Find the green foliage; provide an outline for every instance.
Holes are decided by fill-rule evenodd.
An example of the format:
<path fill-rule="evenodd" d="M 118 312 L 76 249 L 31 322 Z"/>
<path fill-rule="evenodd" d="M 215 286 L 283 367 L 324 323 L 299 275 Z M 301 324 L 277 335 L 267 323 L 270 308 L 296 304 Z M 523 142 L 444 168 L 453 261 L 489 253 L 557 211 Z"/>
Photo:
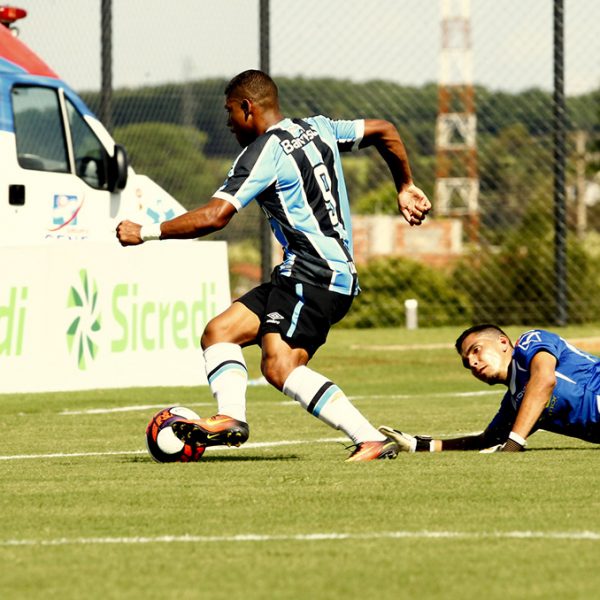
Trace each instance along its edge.
<path fill-rule="evenodd" d="M 374 259 L 359 270 L 359 281 L 362 291 L 356 299 L 350 312 L 342 322 L 342 327 L 393 327 L 405 325 L 404 301 L 408 299 L 417 299 L 419 303 L 418 314 L 419 326 L 428 327 L 470 322 L 472 310 L 467 294 L 456 288 L 452 280 L 439 270 L 408 259 L 393 257 Z"/>
<path fill-rule="evenodd" d="M 544 238 L 514 239 L 497 251 L 478 252 L 464 258 L 455 272 L 455 280 L 458 287 L 467 293 L 473 307 L 473 322 L 489 321 L 504 324 L 524 323 L 528 324 L 551 325 L 556 323 L 557 306 L 556 293 L 556 277 L 554 272 L 553 241 L 551 235 Z M 597 261 L 589 256 L 582 244 L 573 238 L 569 238 L 567 248 L 567 296 L 569 323 L 586 323 L 600 318 L 600 309 L 597 300 L 600 295 L 600 271 Z"/>
<path fill-rule="evenodd" d="M 379 214 L 398 215 L 397 195 L 396 189 L 392 181 L 388 181 L 365 193 L 353 204 L 353 211 L 357 214 Z"/>
<path fill-rule="evenodd" d="M 193 208 L 207 201 L 219 187 L 226 176 L 228 161 L 209 159 L 203 154 L 207 135 L 193 128 L 163 123 L 139 123 L 118 128 L 115 132 L 115 138 L 126 146 L 131 163 L 136 171 L 148 176 L 159 184 L 188 209 Z"/>

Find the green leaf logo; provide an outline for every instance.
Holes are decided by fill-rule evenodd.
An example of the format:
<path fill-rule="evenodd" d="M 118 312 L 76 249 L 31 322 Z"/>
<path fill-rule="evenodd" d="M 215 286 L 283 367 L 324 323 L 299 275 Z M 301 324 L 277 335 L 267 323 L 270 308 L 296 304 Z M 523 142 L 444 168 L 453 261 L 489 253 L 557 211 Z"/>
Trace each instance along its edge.
<path fill-rule="evenodd" d="M 86 270 L 82 268 L 79 272 L 79 283 L 71 287 L 68 296 L 67 305 L 74 317 L 67 330 L 67 344 L 69 352 L 75 355 L 79 370 L 85 370 L 91 361 L 97 357 L 98 352 L 97 335 L 101 328 L 101 320 L 99 310 L 97 285 L 94 280 L 90 281 Z"/>

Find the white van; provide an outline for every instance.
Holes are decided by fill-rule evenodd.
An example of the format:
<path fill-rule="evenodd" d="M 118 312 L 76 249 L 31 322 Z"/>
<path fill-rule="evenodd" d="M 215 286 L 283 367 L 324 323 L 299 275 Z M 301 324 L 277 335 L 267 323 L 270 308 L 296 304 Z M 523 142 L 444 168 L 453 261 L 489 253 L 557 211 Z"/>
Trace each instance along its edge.
<path fill-rule="evenodd" d="M 128 164 L 125 149 L 114 142 L 109 133 L 76 93 L 43 61 L 10 31 L 7 20 L 0 17 L 0 102 L 0 245 L 30 244 L 48 240 L 74 240 L 115 241 L 115 227 L 120 220 L 127 218 L 144 224 L 161 221 L 183 213 L 184 209 L 174 198 L 147 177 L 136 174 Z M 20 10 L 0 7 L 6 18 L 7 10 Z"/>

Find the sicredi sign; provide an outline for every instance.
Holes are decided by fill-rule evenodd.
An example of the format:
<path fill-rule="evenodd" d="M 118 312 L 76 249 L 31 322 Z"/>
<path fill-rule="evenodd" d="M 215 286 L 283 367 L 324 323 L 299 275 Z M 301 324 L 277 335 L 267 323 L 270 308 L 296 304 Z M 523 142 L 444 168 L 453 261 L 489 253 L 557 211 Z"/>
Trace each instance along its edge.
<path fill-rule="evenodd" d="M 226 244 L 222 242 L 154 242 L 139 247 L 121 248 L 114 245 L 70 242 L 35 246 L 0 248 L 0 392 L 29 392 L 143 386 L 197 385 L 206 383 L 199 338 L 207 322 L 230 304 L 230 296 Z"/>

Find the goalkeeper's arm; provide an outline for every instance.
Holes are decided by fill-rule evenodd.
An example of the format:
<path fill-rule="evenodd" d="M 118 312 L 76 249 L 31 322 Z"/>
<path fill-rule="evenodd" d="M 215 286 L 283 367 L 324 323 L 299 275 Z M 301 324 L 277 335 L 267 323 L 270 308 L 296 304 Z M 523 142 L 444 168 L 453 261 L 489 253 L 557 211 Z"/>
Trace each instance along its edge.
<path fill-rule="evenodd" d="M 386 426 L 382 426 L 378 428 L 383 434 L 395 440 L 403 451 L 410 452 L 419 452 L 423 451 L 427 452 L 480 450 L 487 448 L 499 442 L 496 440 L 485 431 L 479 434 L 459 437 L 445 440 L 438 439 L 434 439 L 428 436 L 414 436 Z"/>
<path fill-rule="evenodd" d="M 434 440 L 436 448 L 435 451 L 469 450 L 482 450 L 490 445 L 488 440 L 486 440 L 485 432 L 480 433 L 482 434 L 465 436 L 443 440 Z"/>

